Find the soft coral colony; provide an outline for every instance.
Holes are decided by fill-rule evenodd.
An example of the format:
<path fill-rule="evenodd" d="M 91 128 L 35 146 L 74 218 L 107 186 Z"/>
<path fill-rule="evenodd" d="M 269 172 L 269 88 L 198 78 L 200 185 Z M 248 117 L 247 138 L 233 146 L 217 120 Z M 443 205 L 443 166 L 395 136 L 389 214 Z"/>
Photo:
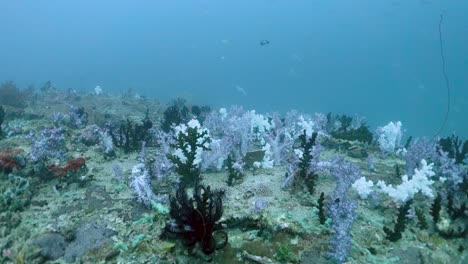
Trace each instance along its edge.
<path fill-rule="evenodd" d="M 33 201 L 49 189 L 65 203 L 67 196 L 74 197 L 74 213 L 98 221 L 103 219 L 92 214 L 96 208 L 114 207 L 108 213 L 117 212 L 144 211 L 144 215 L 122 217 L 118 222 L 106 224 L 119 232 L 110 239 L 103 236 L 99 242 L 112 245 L 104 258 L 163 260 L 199 258 L 206 260 L 216 258 L 220 262 L 235 250 L 239 253 L 234 259 L 266 263 L 310 263 L 314 257 L 341 263 L 348 261 L 373 263 L 385 260 L 387 255 L 405 257 L 392 251 L 393 243 L 409 243 L 410 247 L 422 247 L 412 236 L 428 242 L 441 238 L 455 247 L 459 255 L 467 256 L 462 242 L 467 238 L 467 210 L 468 176 L 466 165 L 468 142 L 453 136 L 441 139 L 418 138 L 401 143 L 405 137 L 402 122 L 391 122 L 372 132 L 362 117 L 330 114 L 309 115 L 290 110 L 285 116 L 274 113 L 264 115 L 238 107 L 224 108 L 217 110 L 188 104 L 182 100 L 176 100 L 166 108 L 144 99 L 125 95 L 117 98 L 100 93 L 80 95 L 75 92 L 58 90 L 49 83 L 35 95 L 50 106 L 50 111 L 30 118 L 13 114 L 18 106 L 28 106 L 27 97 L 14 97 L 25 101 L 14 106 L 0 106 L 0 163 L 1 175 L 0 202 L 2 229 L 0 240 L 4 260 L 13 260 L 25 254 L 22 246 L 2 242 L 15 235 Z M 50 244 L 40 242 L 51 238 L 49 231 L 25 238 L 39 253 L 23 258 L 49 260 L 84 260 L 96 250 L 106 250 L 93 243 L 87 248 L 73 248 L 81 238 L 78 234 L 68 240 L 63 239 L 62 250 L 52 255 Z M 86 102 L 108 102 L 116 108 L 122 100 L 136 114 L 119 116 L 96 112 L 92 105 L 76 106 L 77 97 L 86 97 Z M 65 231 L 57 227 L 52 232 L 55 238 L 65 237 Z M 64 100 L 71 104 L 65 109 L 54 108 L 56 103 Z M 96 195 L 108 197 L 109 201 L 93 202 Z M 424 258 L 435 259 L 439 257 L 420 251 Z M 126 202 L 134 211 L 117 207 Z M 73 195 L 84 192 L 84 199 Z M 18 221 L 7 221 L 12 217 Z"/>

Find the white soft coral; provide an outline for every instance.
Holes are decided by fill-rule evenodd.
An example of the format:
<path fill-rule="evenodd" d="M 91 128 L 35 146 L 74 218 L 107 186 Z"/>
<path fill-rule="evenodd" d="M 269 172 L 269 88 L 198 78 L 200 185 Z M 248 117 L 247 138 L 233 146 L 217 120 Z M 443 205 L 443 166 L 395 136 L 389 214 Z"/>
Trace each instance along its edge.
<path fill-rule="evenodd" d="M 402 137 L 403 132 L 402 131 L 402 123 L 399 121 L 395 122 L 391 122 L 385 126 L 377 129 L 378 139 L 379 146 L 382 151 L 388 153 L 393 153 L 399 145 Z"/>
<path fill-rule="evenodd" d="M 413 198 L 416 193 L 420 192 L 429 197 L 435 197 L 431 187 L 434 181 L 429 179 L 436 174 L 433 171 L 433 164 L 427 164 L 426 160 L 422 159 L 421 162 L 421 169 L 414 169 L 415 173 L 410 180 L 406 174 L 402 178 L 403 182 L 399 185 L 394 187 L 391 185 L 386 185 L 386 183 L 380 180 L 376 185 L 380 187 L 381 191 L 389 195 L 393 199 L 397 201 L 405 202 Z"/>
<path fill-rule="evenodd" d="M 365 177 L 362 177 L 356 181 L 352 186 L 358 193 L 361 199 L 367 199 L 368 197 L 372 192 L 373 191 L 372 188 L 374 185 L 374 183 L 370 180 L 368 181 L 367 182 Z"/>

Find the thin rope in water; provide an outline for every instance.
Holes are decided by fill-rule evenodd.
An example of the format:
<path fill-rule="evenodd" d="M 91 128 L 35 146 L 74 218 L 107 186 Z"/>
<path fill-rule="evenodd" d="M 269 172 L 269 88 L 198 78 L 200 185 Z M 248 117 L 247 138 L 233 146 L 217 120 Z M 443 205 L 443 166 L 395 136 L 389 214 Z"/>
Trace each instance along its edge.
<path fill-rule="evenodd" d="M 434 136 L 434 138 L 435 138 L 440 135 L 440 134 L 444 129 L 447 122 L 450 110 L 450 83 L 447 75 L 446 72 L 445 63 L 446 65 L 445 58 L 443 42 L 442 31 L 443 17 L 444 19 L 443 14 L 440 15 L 439 28 L 439 34 L 440 52 L 442 64 L 442 71 L 445 82 L 445 84 L 447 91 L 447 107 L 444 119 L 442 125 L 439 130 Z"/>

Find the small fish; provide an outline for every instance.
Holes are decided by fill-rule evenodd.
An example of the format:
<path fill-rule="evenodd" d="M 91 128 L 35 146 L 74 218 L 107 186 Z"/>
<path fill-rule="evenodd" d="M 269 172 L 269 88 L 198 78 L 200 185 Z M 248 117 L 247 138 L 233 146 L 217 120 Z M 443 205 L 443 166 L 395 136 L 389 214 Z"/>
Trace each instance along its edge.
<path fill-rule="evenodd" d="M 264 40 L 260 40 L 259 44 L 262 46 L 269 45 L 270 43 L 270 41 L 265 39 Z"/>
<path fill-rule="evenodd" d="M 242 87 L 238 85 L 235 86 L 235 87 L 238 92 L 245 96 L 247 96 L 247 94 L 246 90 Z"/>

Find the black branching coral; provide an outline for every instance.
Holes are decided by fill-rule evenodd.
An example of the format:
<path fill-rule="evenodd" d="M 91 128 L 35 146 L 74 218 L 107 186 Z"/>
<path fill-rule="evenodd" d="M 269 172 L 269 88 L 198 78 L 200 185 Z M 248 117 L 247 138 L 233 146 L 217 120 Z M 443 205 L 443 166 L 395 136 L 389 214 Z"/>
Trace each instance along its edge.
<path fill-rule="evenodd" d="M 317 136 L 317 132 L 314 132 L 311 137 L 307 137 L 305 129 L 299 137 L 301 147 L 302 155 L 299 160 L 297 176 L 294 182 L 295 185 L 305 184 L 310 194 L 314 194 L 316 183 L 318 177 L 311 169 L 311 164 L 313 160 L 312 150 L 316 142 Z"/>
<path fill-rule="evenodd" d="M 458 136 L 452 135 L 452 136 L 440 139 L 439 144 L 440 148 L 445 152 L 447 152 L 449 157 L 453 159 L 454 159 L 456 164 L 464 164 L 466 159 L 467 159 L 468 153 L 468 140 L 462 141 L 464 140 L 459 139 Z"/>
<path fill-rule="evenodd" d="M 416 208 L 415 211 L 418 221 L 420 229 L 426 229 L 428 228 L 428 224 L 426 218 L 422 209 Z"/>
<path fill-rule="evenodd" d="M 192 118 L 197 118 L 202 124 L 207 114 L 211 112 L 211 108 L 208 106 L 196 106 L 198 105 L 187 106 L 186 100 L 181 98 L 176 98 L 178 99 L 173 100 L 172 104 L 166 108 L 166 109 L 163 113 L 163 118 L 161 124 L 161 129 L 167 133 L 171 131 L 172 127 L 188 122 Z"/>
<path fill-rule="evenodd" d="M 318 203 L 318 207 L 319 213 L 318 211 L 319 221 L 321 225 L 325 224 L 326 219 L 325 212 L 324 204 L 325 198 L 324 193 L 322 192 L 317 202 Z"/>
<path fill-rule="evenodd" d="M 196 182 L 192 198 L 189 198 L 185 188 L 180 187 L 176 193 L 175 197 L 171 197 L 170 202 L 170 214 L 173 220 L 166 227 L 167 232 L 178 234 L 186 240 L 188 246 L 193 247 L 198 241 L 201 245 L 202 251 L 206 254 L 211 254 L 216 250 L 224 247 L 227 243 L 227 234 L 220 230 L 221 226 L 217 224 L 223 213 L 222 197 L 225 192 L 218 190 L 211 190 L 210 186 L 204 186 Z M 214 235 L 220 233 L 215 237 Z"/>
<path fill-rule="evenodd" d="M 161 125 L 161 129 L 166 133 L 171 131 L 172 126 L 179 125 L 179 124 L 188 122 L 190 119 L 190 112 L 189 108 L 185 105 L 185 100 L 181 99 L 177 99 L 175 100 L 174 100 L 171 106 L 170 106 L 164 111 L 163 116 L 163 120 Z"/>
<path fill-rule="evenodd" d="M 127 119 L 125 124 L 121 124 L 118 137 L 114 136 L 111 130 L 110 134 L 113 140 L 113 143 L 118 147 L 124 149 L 125 153 L 131 153 L 129 152 L 140 150 L 142 142 L 145 142 L 149 140 L 150 136 L 149 130 L 154 126 L 149 118 L 149 114 L 147 110 L 145 119 L 143 120 L 141 124 L 134 124 L 131 120 Z"/>
<path fill-rule="evenodd" d="M 461 218 L 466 215 L 465 211 L 467 211 L 467 207 L 466 202 L 462 201 L 459 202 L 458 207 L 456 204 L 456 199 L 454 196 L 454 194 L 449 192 L 447 196 L 447 212 L 453 221 L 454 220 L 458 218 Z"/>
<path fill-rule="evenodd" d="M 238 183 L 242 181 L 245 175 L 242 168 L 242 165 L 233 161 L 232 155 L 229 155 L 227 159 L 226 160 L 226 165 L 228 173 L 228 178 L 227 182 L 228 186 L 232 186 L 236 183 Z"/>
<path fill-rule="evenodd" d="M 370 130 L 368 125 L 365 122 L 359 121 L 359 124 L 356 126 L 352 126 L 353 118 L 349 116 L 344 115 L 338 116 L 340 115 L 332 115 L 330 112 L 327 116 L 327 126 L 330 131 L 330 135 L 335 138 L 340 139 L 352 141 L 357 141 L 369 144 L 371 144 L 373 140 L 373 134 Z M 335 124 L 339 124 L 338 128 Z"/>
<path fill-rule="evenodd" d="M 442 198 L 440 194 L 439 193 L 431 206 L 430 213 L 431 213 L 434 224 L 437 224 L 440 218 L 441 207 L 442 203 Z"/>
<path fill-rule="evenodd" d="M 385 226 L 384 227 L 383 229 L 386 234 L 386 238 L 391 241 L 395 242 L 402 238 L 402 233 L 405 231 L 406 227 L 406 216 L 411 208 L 412 200 L 408 200 L 407 202 L 398 209 L 398 213 L 396 222 L 393 230 L 392 230 Z"/>

